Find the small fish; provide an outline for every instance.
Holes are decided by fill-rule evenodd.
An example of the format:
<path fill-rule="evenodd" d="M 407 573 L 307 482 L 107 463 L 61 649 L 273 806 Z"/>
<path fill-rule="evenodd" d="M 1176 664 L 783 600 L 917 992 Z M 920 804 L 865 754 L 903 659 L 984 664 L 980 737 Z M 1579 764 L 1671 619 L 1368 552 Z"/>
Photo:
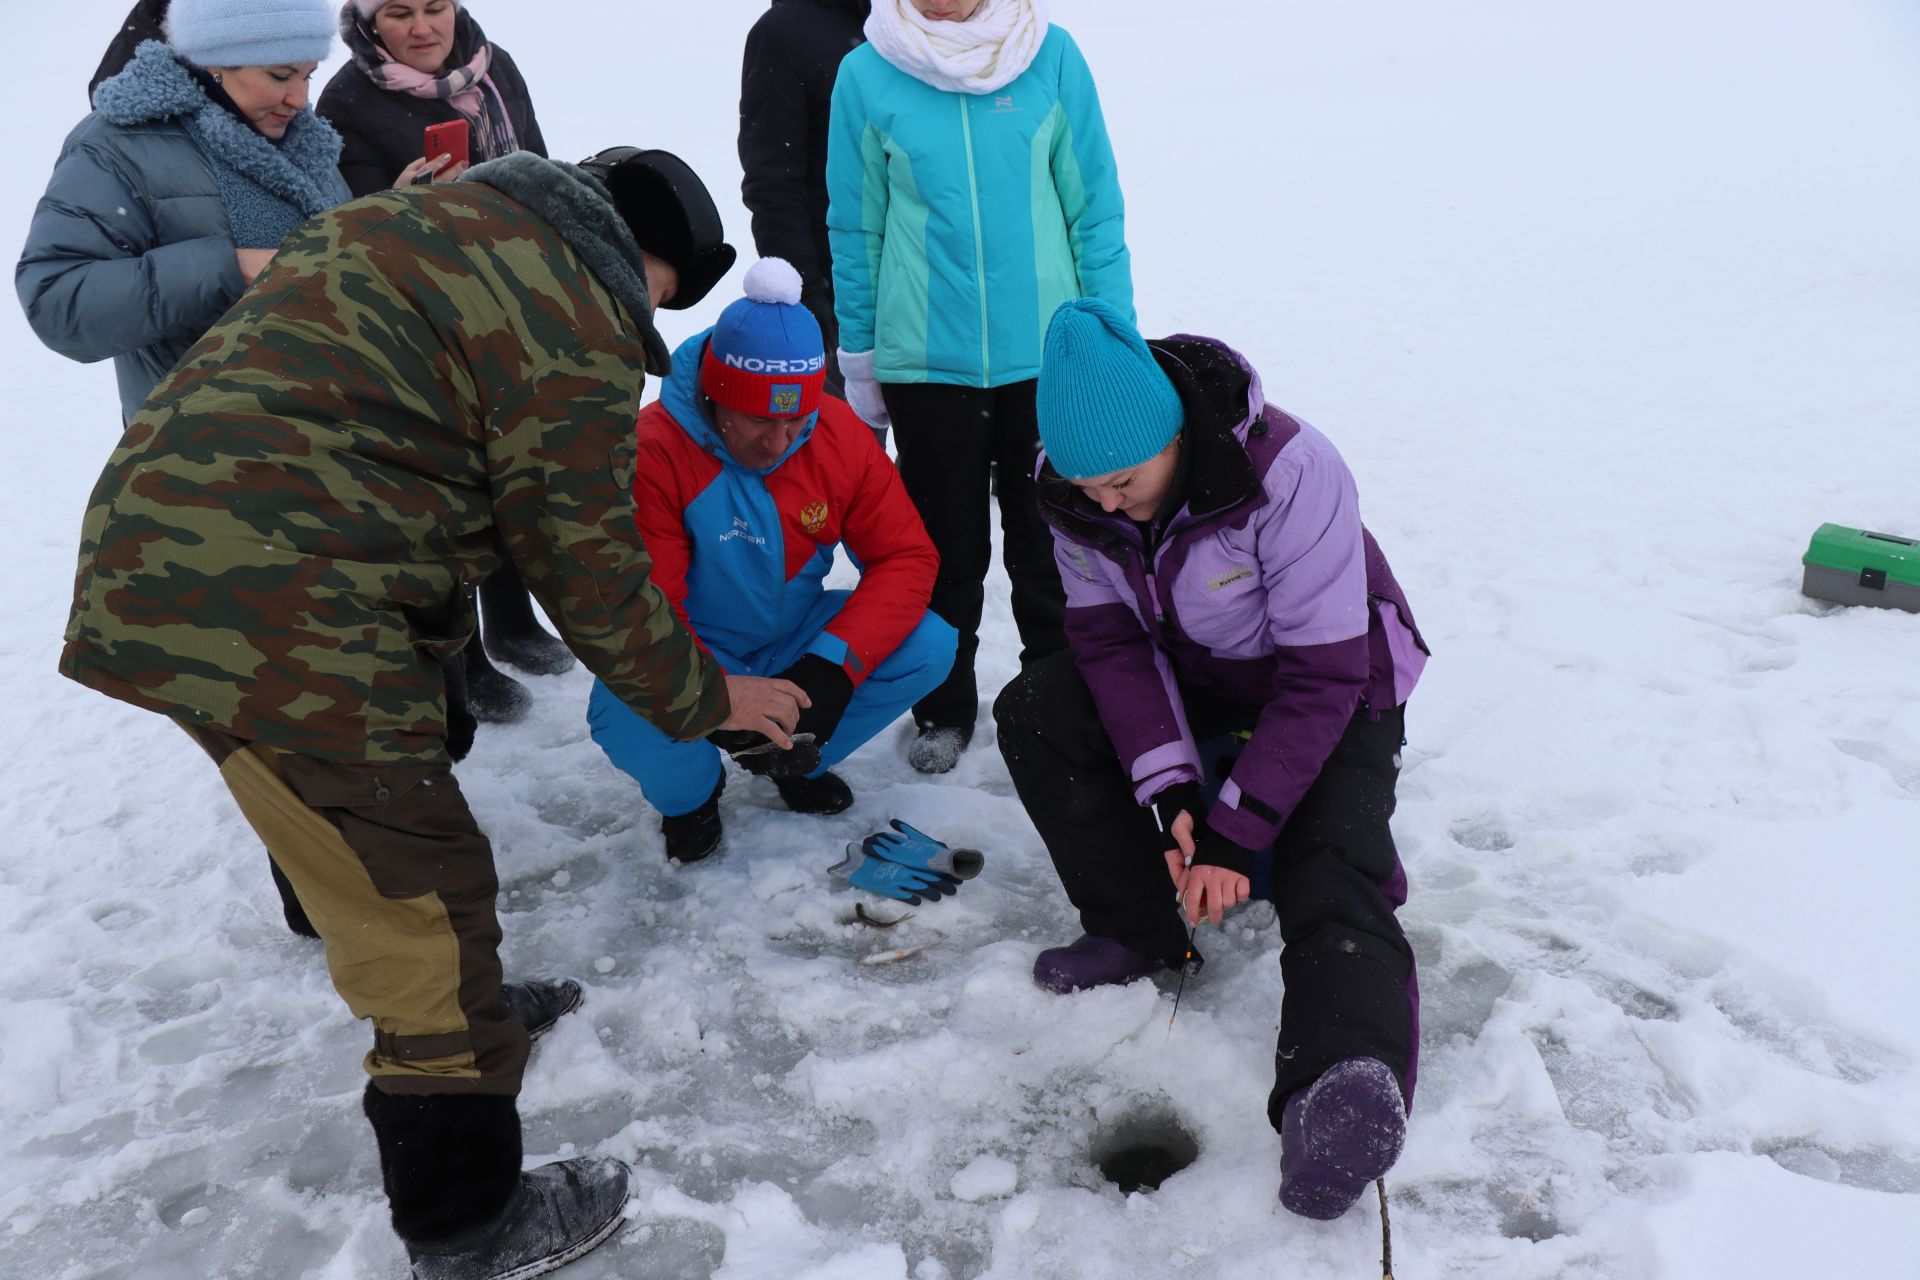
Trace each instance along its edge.
<path fill-rule="evenodd" d="M 934 945 L 931 941 L 913 946 L 894 950 L 876 952 L 862 957 L 859 962 L 863 966 L 875 966 L 894 963 L 908 959 L 925 951 Z"/>

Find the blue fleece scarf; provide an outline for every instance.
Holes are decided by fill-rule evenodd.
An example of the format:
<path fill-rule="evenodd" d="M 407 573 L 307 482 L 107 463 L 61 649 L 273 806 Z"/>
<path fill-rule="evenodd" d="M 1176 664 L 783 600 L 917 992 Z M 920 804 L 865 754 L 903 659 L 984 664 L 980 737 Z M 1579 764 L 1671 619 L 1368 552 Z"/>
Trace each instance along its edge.
<path fill-rule="evenodd" d="M 288 233 L 304 221 L 341 201 L 337 166 L 343 143 L 332 127 L 305 108 L 291 122 L 281 142 L 272 142 L 211 99 L 169 46 L 158 41 L 146 41 L 123 71 L 101 84 L 94 94 L 95 111 L 115 125 L 130 126 L 176 119 L 210 162 L 237 248 L 277 248 Z"/>

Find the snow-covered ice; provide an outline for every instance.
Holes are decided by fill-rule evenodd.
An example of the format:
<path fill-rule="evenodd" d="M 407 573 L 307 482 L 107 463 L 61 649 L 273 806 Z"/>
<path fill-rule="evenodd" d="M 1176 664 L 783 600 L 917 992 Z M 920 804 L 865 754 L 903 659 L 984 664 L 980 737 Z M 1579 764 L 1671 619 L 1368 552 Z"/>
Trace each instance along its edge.
<path fill-rule="evenodd" d="M 1396 826 L 1414 886 L 1405 918 L 1422 962 L 1425 1065 L 1404 1158 L 1392 1176 L 1396 1273 L 1405 1280 L 1920 1275 L 1920 1020 L 1909 904 L 1920 883 L 1920 617 L 1815 604 L 1797 594 L 1799 552 L 1821 520 L 1920 534 L 1920 11 L 1894 0 L 1608 4 L 1055 0 L 1096 70 L 1126 183 L 1143 329 L 1218 334 L 1252 355 L 1274 400 L 1324 428 L 1354 465 L 1366 510 L 1437 652 L 1414 702 Z M 1370 1201 L 1332 1225 L 1293 1220 L 1277 1206 L 1278 1145 L 1263 1116 L 1279 990 L 1277 931 L 1259 905 L 1201 938 L 1210 960 L 1168 1033 L 1172 980 L 1056 999 L 1030 984 L 1032 954 L 1077 932 L 984 723 L 953 775 L 913 775 L 900 727 L 847 764 L 858 804 L 833 820 L 787 814 L 767 783 L 737 777 L 724 798 L 727 851 L 691 868 L 666 863 L 653 816 L 586 737 L 584 673 L 537 679 L 531 720 L 485 731 L 459 777 L 498 851 L 509 972 L 580 976 L 588 999 L 538 1046 L 523 1097 L 528 1158 L 606 1152 L 639 1168 L 632 1224 L 567 1276 L 703 1280 L 1368 1277 L 1380 1246 Z M 44 1278 L 401 1277 L 358 1098 L 366 1036 L 331 993 L 317 948 L 284 933 L 259 849 L 206 761 L 175 729 L 54 675 L 81 510 L 117 431 L 111 373 L 55 358 L 0 307 L 8 451 L 0 502 L 18 538 L 0 649 L 0 1275 Z M 563 7 L 492 4 L 479 15 L 524 68 L 557 155 L 628 141 L 676 149 L 713 182 L 735 243 L 749 243 L 733 149 L 740 46 L 755 0 L 659 6 L 576 0 Z M 14 11 L 0 243 L 15 245 L 124 0 Z M 887 935 L 856 925 L 822 873 L 844 844 L 894 816 L 990 854 L 987 873 Z M 1155 1192 L 1122 1196 L 1093 1166 L 1102 1138 L 1141 1116 L 1190 1134 L 1199 1156 Z M 1010 676 L 1017 644 L 1003 617 L 984 636 L 983 687 Z M 670 341 L 710 321 L 738 279 L 666 325 Z M 873 950 L 926 946 L 899 964 L 860 966 Z"/>

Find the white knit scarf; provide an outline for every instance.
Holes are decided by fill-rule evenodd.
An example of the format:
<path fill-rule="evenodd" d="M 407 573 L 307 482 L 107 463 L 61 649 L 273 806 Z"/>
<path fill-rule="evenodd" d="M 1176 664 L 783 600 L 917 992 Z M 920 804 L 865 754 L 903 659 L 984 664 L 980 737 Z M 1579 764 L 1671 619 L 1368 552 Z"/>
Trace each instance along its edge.
<path fill-rule="evenodd" d="M 993 93 L 1023 74 L 1031 64 L 1048 32 L 1047 0 L 986 0 L 966 22 L 932 20 L 924 17 L 910 0 L 874 0 L 865 31 L 867 38 L 891 65 L 937 89 L 975 94 Z"/>

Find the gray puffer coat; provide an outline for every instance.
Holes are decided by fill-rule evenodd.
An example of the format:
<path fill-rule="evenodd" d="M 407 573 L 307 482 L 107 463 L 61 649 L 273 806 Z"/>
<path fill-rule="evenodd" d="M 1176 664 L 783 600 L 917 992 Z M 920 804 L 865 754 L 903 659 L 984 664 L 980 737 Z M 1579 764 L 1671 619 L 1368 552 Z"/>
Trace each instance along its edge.
<path fill-rule="evenodd" d="M 337 133 L 306 109 L 294 119 L 280 142 L 269 141 L 212 98 L 165 44 L 147 42 L 124 71 L 99 85 L 92 113 L 68 135 L 34 216 L 16 275 L 16 288 L 31 327 L 50 349 L 82 362 L 115 359 L 123 416 L 130 420 L 162 377 L 245 290 L 235 248 L 274 248 L 300 222 L 351 197 L 336 167 L 341 145 Z"/>

